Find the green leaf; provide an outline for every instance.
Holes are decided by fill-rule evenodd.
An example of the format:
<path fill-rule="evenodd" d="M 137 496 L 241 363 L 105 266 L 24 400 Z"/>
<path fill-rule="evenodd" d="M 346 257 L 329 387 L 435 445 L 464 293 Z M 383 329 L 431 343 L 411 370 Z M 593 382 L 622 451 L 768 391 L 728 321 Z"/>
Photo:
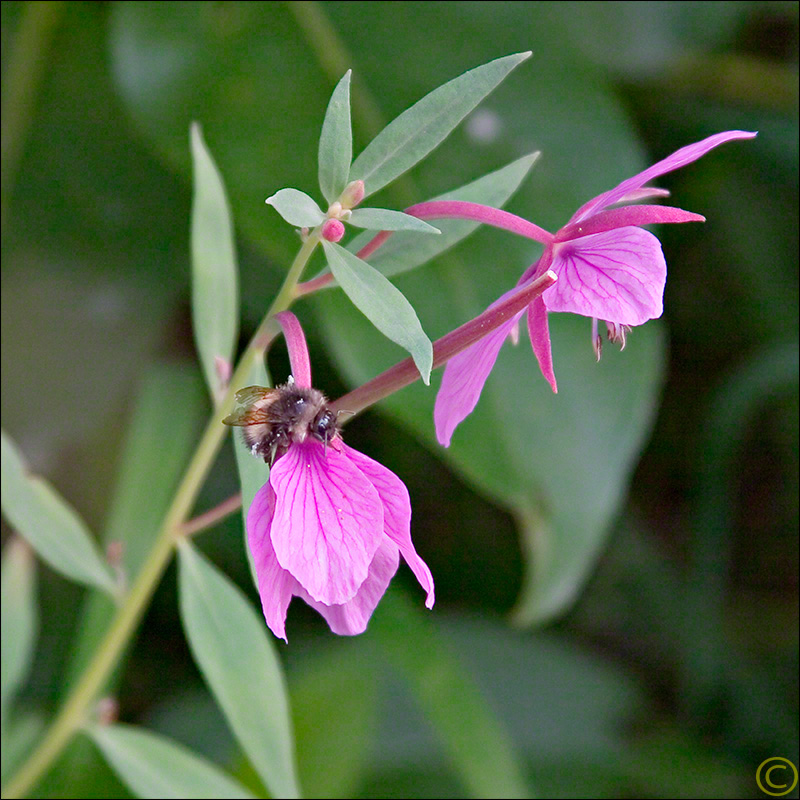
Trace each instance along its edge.
<path fill-rule="evenodd" d="M 39 625 L 39 615 L 36 594 L 36 580 L 35 561 L 28 545 L 21 538 L 11 537 L 3 549 L 0 573 L 0 638 L 2 642 L 2 671 L 0 681 L 0 728 L 5 742 L 6 725 L 9 706 L 28 675 L 33 659 L 35 641 Z"/>
<path fill-rule="evenodd" d="M 318 158 L 320 190 L 330 205 L 336 200 L 347 185 L 352 153 L 352 135 L 349 92 L 350 86 L 351 70 L 348 70 L 339 82 L 334 90 L 327 108 L 320 137 Z"/>
<path fill-rule="evenodd" d="M 398 211 L 374 208 L 355 209 L 348 221 L 352 226 L 374 230 L 389 230 L 396 231 L 403 230 L 438 234 L 442 232 L 437 228 L 416 217 Z"/>
<path fill-rule="evenodd" d="M 194 658 L 244 751 L 268 789 L 275 797 L 299 797 L 300 793 L 296 775 L 287 693 L 281 668 L 261 614 L 255 612 L 239 588 L 195 550 L 187 540 L 179 545 L 179 586 L 181 618 Z"/>
<path fill-rule="evenodd" d="M 299 672 L 289 671 L 293 716 L 296 734 L 298 765 L 306 797 L 353 797 L 357 795 L 365 774 L 374 762 L 373 748 L 377 718 L 378 681 L 370 678 L 383 673 L 385 664 L 377 655 L 372 642 L 356 637 L 327 645 L 322 651 L 316 650 L 310 661 Z"/>
<path fill-rule="evenodd" d="M 758 411 L 782 395 L 796 394 L 798 383 L 798 344 L 796 340 L 773 341 L 752 349 L 747 358 L 730 370 L 724 381 L 705 402 L 706 407 L 699 446 L 703 456 L 695 465 L 692 522 L 687 543 L 688 567 L 684 606 L 689 615 L 681 627 L 679 640 L 684 652 L 680 662 L 686 697 L 695 700 L 713 695 L 725 678 L 725 666 L 730 656 L 724 633 L 729 591 L 724 566 L 733 563 L 736 500 L 734 496 L 738 490 L 742 448 L 749 422 L 755 418 Z M 696 641 L 704 641 L 702 652 L 697 652 Z"/>
<path fill-rule="evenodd" d="M 372 623 L 391 663 L 410 683 L 414 695 L 445 748 L 451 761 L 468 791 L 468 796 L 479 797 L 528 798 L 532 796 L 525 779 L 522 765 L 512 746 L 508 732 L 470 676 L 453 656 L 427 617 L 393 586 L 389 588 Z M 409 641 L 415 642 L 413 647 L 408 646 Z"/>
<path fill-rule="evenodd" d="M 465 238 L 479 227 L 479 223 L 462 220 L 442 219 L 435 223 L 441 231 L 441 237 L 419 237 L 407 232 L 399 232 L 391 236 L 370 258 L 370 264 L 387 277 L 393 276 L 410 270 L 427 262 Z M 468 201 L 501 208 L 517 190 L 539 157 L 540 152 L 534 152 L 459 188 L 433 198 L 432 201 L 449 200 Z M 356 252 L 368 243 L 374 234 L 364 232 L 349 242 L 346 249 Z"/>
<path fill-rule="evenodd" d="M 229 205 L 221 176 L 204 142 L 200 125 L 196 122 L 191 125 L 190 139 L 194 168 L 194 189 L 191 224 L 192 270 L 192 303 L 194 335 L 201 363 L 212 398 L 218 398 L 222 387 L 217 365 L 218 358 L 231 363 L 238 335 L 238 274 L 233 225 Z"/>
<path fill-rule="evenodd" d="M 284 219 L 292 225 L 311 228 L 317 226 L 324 220 L 325 216 L 316 203 L 310 196 L 298 190 L 291 188 L 283 188 L 267 199 L 266 203 L 273 206 Z"/>
<path fill-rule="evenodd" d="M 350 180 L 364 180 L 366 197 L 386 185 L 420 161 L 448 136 L 457 125 L 520 63 L 530 56 L 530 51 L 497 59 L 467 72 L 431 92 L 392 121 L 364 150 L 353 163 L 350 173 Z"/>
<path fill-rule="evenodd" d="M 541 496 L 535 504 L 521 498 L 515 505 L 524 553 L 528 555 L 522 591 L 514 614 L 519 624 L 544 623 L 575 602 L 605 544 L 607 530 L 616 509 L 622 501 L 642 442 L 654 419 L 663 375 L 664 334 L 658 322 L 635 329 L 623 354 L 611 347 L 605 348 L 601 362 L 595 365 L 587 356 L 585 336 L 588 319 L 551 314 L 559 320 L 554 329 L 560 340 L 556 369 L 559 380 L 559 395 L 537 390 L 533 406 L 525 415 L 526 436 L 518 438 L 522 446 L 510 448 L 514 462 L 528 457 L 521 442 L 536 438 L 538 451 L 547 453 L 546 468 L 536 470 Z M 505 359 L 494 381 L 509 381 L 521 367 L 520 359 Z M 563 487 L 570 484 L 580 497 L 580 504 Z"/>
<path fill-rule="evenodd" d="M 400 291 L 366 262 L 336 244 L 324 241 L 322 243 L 330 268 L 337 281 L 354 305 L 386 336 L 409 351 L 425 383 L 429 383 L 433 357 L 432 344 L 424 332 L 414 309 Z"/>
<path fill-rule="evenodd" d="M 43 560 L 55 570 L 73 581 L 100 588 L 112 594 L 117 589 L 111 572 L 99 554 L 91 534 L 84 523 L 46 481 L 28 474 L 21 457 L 13 443 L 2 431 L 2 509 L 11 526 L 21 534 Z"/>
<path fill-rule="evenodd" d="M 86 731 L 124 783 L 137 796 L 143 798 L 249 798 L 254 797 L 246 789 L 216 766 L 185 747 L 163 736 L 132 725 L 115 724 L 107 726 L 93 725 L 87 727 Z"/>

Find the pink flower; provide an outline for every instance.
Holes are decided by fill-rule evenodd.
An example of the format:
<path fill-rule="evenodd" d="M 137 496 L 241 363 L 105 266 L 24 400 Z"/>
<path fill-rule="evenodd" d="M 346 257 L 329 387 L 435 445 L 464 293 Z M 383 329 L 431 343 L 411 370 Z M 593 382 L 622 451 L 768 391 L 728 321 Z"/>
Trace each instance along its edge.
<path fill-rule="evenodd" d="M 277 636 L 286 640 L 285 619 L 292 596 L 299 596 L 323 615 L 333 632 L 344 635 L 363 633 L 373 612 L 398 567 L 401 554 L 427 593 L 426 607 L 434 606 L 434 583 L 428 567 L 415 551 L 410 534 L 411 509 L 408 492 L 402 481 L 387 468 L 343 443 L 337 431 L 331 441 L 323 441 L 312 435 L 292 438 L 270 471 L 269 481 L 257 493 L 247 516 L 248 541 L 254 559 L 263 611 L 269 628 Z M 310 389 L 310 371 L 305 339 L 295 316 L 287 311 L 277 315 L 288 342 L 295 386 Z"/>
<path fill-rule="evenodd" d="M 509 213 L 468 203 L 445 202 L 422 204 L 406 211 L 424 218 L 461 217 L 502 227 L 546 244 L 541 258 L 524 272 L 517 285 L 524 285 L 552 269 L 559 279 L 527 306 L 527 321 L 531 344 L 543 374 L 555 393 L 557 386 L 553 368 L 547 314 L 552 311 L 567 311 L 592 318 L 594 347 L 599 358 L 600 338 L 597 334 L 597 319 L 606 321 L 610 340 L 624 344 L 627 330 L 663 314 L 662 298 L 666 279 L 666 265 L 658 238 L 639 227 L 646 224 L 704 221 L 704 217 L 677 208 L 651 205 L 612 207 L 616 204 L 637 201 L 650 197 L 666 196 L 667 191 L 642 187 L 652 179 L 693 162 L 717 146 L 731 140 L 752 138 L 757 134 L 738 130 L 720 133 L 683 148 L 583 205 L 555 235 Z M 515 333 L 524 310 L 447 363 L 435 405 L 434 418 L 439 442 L 448 447 L 455 428 L 474 408 L 505 338 Z M 508 296 L 506 292 L 491 308 Z"/>

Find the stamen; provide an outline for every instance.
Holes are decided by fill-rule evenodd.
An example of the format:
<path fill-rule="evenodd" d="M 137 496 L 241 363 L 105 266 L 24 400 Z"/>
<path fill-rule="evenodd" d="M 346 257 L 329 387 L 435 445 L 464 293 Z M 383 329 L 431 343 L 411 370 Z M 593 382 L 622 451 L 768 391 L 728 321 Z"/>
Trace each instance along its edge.
<path fill-rule="evenodd" d="M 597 318 L 592 318 L 592 344 L 597 363 L 600 361 L 602 353 L 602 339 L 598 331 L 598 322 Z"/>

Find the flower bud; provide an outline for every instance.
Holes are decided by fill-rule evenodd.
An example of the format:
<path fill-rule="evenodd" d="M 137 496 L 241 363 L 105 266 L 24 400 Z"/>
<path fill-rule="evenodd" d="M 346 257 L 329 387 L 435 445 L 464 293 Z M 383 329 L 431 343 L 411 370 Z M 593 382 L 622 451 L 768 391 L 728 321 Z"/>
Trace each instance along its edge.
<path fill-rule="evenodd" d="M 340 196 L 340 201 L 343 208 L 347 209 L 351 209 L 355 207 L 363 200 L 365 193 L 365 189 L 363 180 L 357 180 L 349 183 Z"/>
<path fill-rule="evenodd" d="M 321 233 L 322 238 L 330 242 L 339 242 L 343 237 L 345 230 L 343 223 L 337 219 L 329 219 L 323 224 Z"/>

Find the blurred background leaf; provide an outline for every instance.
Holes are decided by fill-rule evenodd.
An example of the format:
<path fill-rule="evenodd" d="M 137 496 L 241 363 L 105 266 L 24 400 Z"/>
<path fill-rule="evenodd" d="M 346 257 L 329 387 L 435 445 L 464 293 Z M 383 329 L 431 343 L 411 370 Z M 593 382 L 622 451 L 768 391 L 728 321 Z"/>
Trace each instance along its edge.
<path fill-rule="evenodd" d="M 4 431 L 0 431 L 2 447 L 2 479 L 3 513 L 12 526 L 47 564 L 68 579 L 113 593 L 116 587 L 112 572 L 97 549 L 93 535 L 80 517 L 53 488 L 49 483 L 40 477 L 31 474 L 17 447 Z"/>
<path fill-rule="evenodd" d="M 235 249 L 233 223 L 223 181 L 211 154 L 205 144 L 200 125 L 194 122 L 189 128 L 193 161 L 193 196 L 191 230 L 192 256 L 192 305 L 194 334 L 198 353 L 212 398 L 218 398 L 226 389 L 227 375 L 219 371 L 225 364 L 230 372 L 236 346 L 239 321 L 238 271 Z"/>
<path fill-rule="evenodd" d="M 2 624 L 0 631 L 2 635 L 2 649 L 3 655 L 0 685 L 0 728 L 5 739 L 10 706 L 16 694 L 27 678 L 33 659 L 34 646 L 39 623 L 39 612 L 36 594 L 36 567 L 32 549 L 19 537 L 10 538 L 2 552 L 2 567 L 0 571 L 0 580 Z"/>
<path fill-rule="evenodd" d="M 185 748 L 163 737 L 135 726 L 114 724 L 105 726 L 95 725 L 88 727 L 87 733 L 127 785 L 139 797 L 184 798 L 188 797 L 225 798 L 249 798 L 254 797 L 218 768 Z"/>
<path fill-rule="evenodd" d="M 48 478 L 93 529 L 102 529 L 140 380 L 156 360 L 194 371 L 199 386 L 189 312 L 190 120 L 199 120 L 226 185 L 238 234 L 244 337 L 252 333 L 297 248 L 295 234 L 263 201 L 288 184 L 317 196 L 317 138 L 330 92 L 349 67 L 356 154 L 380 127 L 441 82 L 508 52 L 534 51 L 428 160 L 374 197 L 376 205 L 394 209 L 451 190 L 538 149 L 543 155 L 507 208 L 553 230 L 584 201 L 687 143 L 725 128 L 759 129 L 758 140 L 724 148 L 663 181 L 678 206 L 706 215 L 706 225 L 665 226 L 660 232 L 669 268 L 664 321 L 637 329 L 622 355 L 607 348 L 599 367 L 593 365 L 587 321 L 553 318 L 555 365 L 560 384 L 558 419 L 540 442 L 531 421 L 547 404 L 527 343 L 504 348 L 479 407 L 457 432 L 451 453 L 430 446 L 432 388 L 413 387 L 347 426 L 347 441 L 402 475 L 412 494 L 415 544 L 437 578 L 435 622 L 454 632 L 458 657 L 476 673 L 541 796 L 753 796 L 755 767 L 770 755 L 797 759 L 798 401 L 796 387 L 769 395 L 740 425 L 726 493 L 715 498 L 728 517 L 726 564 L 709 563 L 697 584 L 721 596 L 720 648 L 683 633 L 685 614 L 712 598 L 690 593 L 687 554 L 708 532 L 697 524 L 696 468 L 703 462 L 713 393 L 753 355 L 771 343 L 797 340 L 798 12 L 796 3 L 196 3 L 32 4 L 5 2 L 2 6 L 3 152 L 2 315 L 3 423 L 35 471 Z M 361 698 L 341 744 L 362 748 L 328 784 L 329 796 L 456 796 L 464 791 L 403 680 L 366 657 L 381 618 L 358 640 L 335 640 L 313 613 L 296 602 L 289 610 L 292 647 L 283 649 L 293 692 L 306 696 L 292 678 L 312 674 L 338 694 L 348 669 L 358 681 L 349 691 Z M 248 778 L 248 772 L 192 661 L 177 621 L 174 570 L 169 570 L 149 612 L 118 688 L 122 721 L 146 724 Z M 510 632 L 506 623 L 525 579 L 516 524 L 518 480 L 492 479 L 486 463 L 508 464 L 508 438 L 535 472 L 563 462 L 557 497 L 593 500 L 592 536 L 579 537 L 584 573 L 572 587 L 572 611 L 545 632 Z M 397 279 L 401 291 L 429 299 L 417 308 L 427 333 L 438 336 L 509 287 L 539 250 L 500 232 L 480 231 L 425 268 Z M 74 644 L 81 592 L 43 568 L 40 577 L 41 631 L 30 676 L 21 689 L 16 712 L 34 733 L 63 690 L 63 672 Z M 296 307 L 309 336 L 316 384 L 333 397 L 404 355 L 390 344 L 370 358 L 341 335 L 337 291 Z M 128 796 L 89 745 L 84 761 L 64 758 L 37 790 L 37 797 Z M 199 539 L 198 545 L 258 603 L 250 582 L 238 514 Z M 237 491 L 235 460 L 226 448 L 197 506 L 203 511 Z M 320 747 L 312 702 L 294 708 L 300 765 Z M 708 654 L 705 670 L 729 676 L 722 694 L 685 665 Z M 597 431 L 563 426 L 572 408 L 592 407 Z M 280 344 L 269 363 L 278 383 L 290 372 Z M 577 529 L 568 522 L 552 543 L 564 547 Z M 176 401 L 167 423 L 193 414 Z M 518 434 L 497 440 L 497 418 Z M 410 630 L 397 624 L 394 634 L 413 648 Z M 159 438 L 148 445 L 155 461 L 166 446 Z M 325 666 L 327 646 L 344 653 Z M 413 585 L 404 567 L 397 580 Z"/>
<path fill-rule="evenodd" d="M 301 796 L 297 779 L 286 685 L 269 632 L 265 631 L 260 613 L 248 605 L 240 590 L 184 540 L 179 548 L 179 587 L 181 620 L 195 660 L 239 742 L 264 784 L 274 796 L 291 798 Z"/>

